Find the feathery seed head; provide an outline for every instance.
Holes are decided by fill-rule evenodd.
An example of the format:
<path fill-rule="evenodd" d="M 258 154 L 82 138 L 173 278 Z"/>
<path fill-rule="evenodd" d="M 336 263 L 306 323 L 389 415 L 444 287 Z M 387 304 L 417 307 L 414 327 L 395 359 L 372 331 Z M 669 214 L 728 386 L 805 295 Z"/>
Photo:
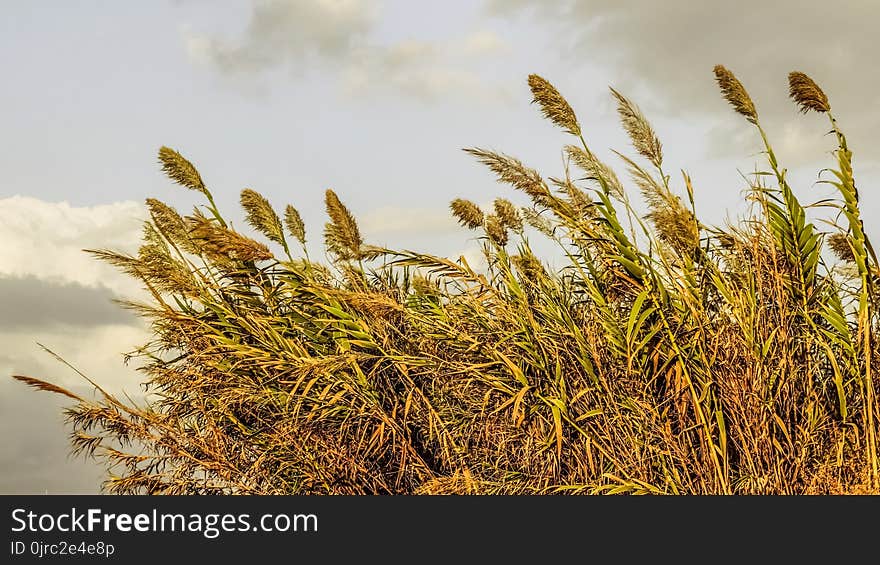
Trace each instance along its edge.
<path fill-rule="evenodd" d="M 219 263 L 226 263 L 230 261 L 238 261 L 253 262 L 272 259 L 273 255 L 264 244 L 242 235 L 228 228 L 218 225 L 214 220 L 207 218 L 197 210 L 194 215 L 187 218 L 190 237 L 198 243 L 201 250 L 211 259 Z"/>
<path fill-rule="evenodd" d="M 182 250 L 194 254 L 199 254 L 198 246 L 197 248 L 189 237 L 188 229 L 184 220 L 175 209 L 156 199 L 148 198 L 146 202 L 152 220 L 158 231 L 167 239 Z"/>
<path fill-rule="evenodd" d="M 437 282 L 434 280 L 419 274 L 416 274 L 411 280 L 411 289 L 417 294 L 430 297 L 439 296 L 441 295 L 441 289 Z"/>
<path fill-rule="evenodd" d="M 508 231 L 498 216 L 492 214 L 486 216 L 485 225 L 486 234 L 494 243 L 502 247 L 506 245 L 508 241 Z"/>
<path fill-rule="evenodd" d="M 718 84 L 725 99 L 732 105 L 736 112 L 746 117 L 751 123 L 756 124 L 758 117 L 754 104 L 744 87 L 731 71 L 722 65 L 715 65 L 714 71 Z"/>
<path fill-rule="evenodd" d="M 496 214 L 504 227 L 516 231 L 520 231 L 524 225 L 520 216 L 518 209 L 513 203 L 506 199 L 502 198 L 497 198 L 494 202 L 494 209 Z"/>
<path fill-rule="evenodd" d="M 685 207 L 676 195 L 671 200 L 653 208 L 647 215 L 655 227 L 660 238 L 680 253 L 690 254 L 699 247 L 700 239 L 699 226 L 692 212 Z"/>
<path fill-rule="evenodd" d="M 325 224 L 325 242 L 328 250 L 342 260 L 356 260 L 362 258 L 362 251 L 363 241 L 355 218 L 339 199 L 333 190 L 327 189 L 325 193 L 325 203 L 330 222 Z"/>
<path fill-rule="evenodd" d="M 554 226 L 552 221 L 541 215 L 538 211 L 533 208 L 528 207 L 524 207 L 520 209 L 524 222 L 534 229 L 548 237 L 554 237 Z"/>
<path fill-rule="evenodd" d="M 530 253 L 525 253 L 511 256 L 511 260 L 523 280 L 531 282 L 535 282 L 543 278 L 547 277 L 547 273 L 542 264 L 534 254 Z"/>
<path fill-rule="evenodd" d="M 159 159 L 162 165 L 162 170 L 170 179 L 184 187 L 204 193 L 206 193 L 206 188 L 199 173 L 193 164 L 186 159 L 178 152 L 170 148 L 164 146 L 159 149 Z"/>
<path fill-rule="evenodd" d="M 283 245 L 285 243 L 282 225 L 278 216 L 266 198 L 257 192 L 251 189 L 244 189 L 241 193 L 240 198 L 240 202 L 246 213 L 246 220 L 252 227 L 264 235 L 273 242 Z"/>
<path fill-rule="evenodd" d="M 457 198 L 450 203 L 450 208 L 453 214 L 461 225 L 470 229 L 475 229 L 483 225 L 484 221 L 484 214 L 478 205 L 469 200 Z"/>
<path fill-rule="evenodd" d="M 506 155 L 477 148 L 468 148 L 463 150 L 476 157 L 478 161 L 487 166 L 495 173 L 500 181 L 508 184 L 528 194 L 536 204 L 546 204 L 550 198 L 550 191 L 536 170 L 526 167 L 517 159 Z"/>
<path fill-rule="evenodd" d="M 144 244 L 139 248 L 137 261 L 130 264 L 128 271 L 159 291 L 171 293 L 179 293 L 193 295 L 198 293 L 198 286 L 192 273 L 184 263 L 172 257 L 167 245 L 156 227 L 147 221 L 144 226 L 143 238 Z"/>
<path fill-rule="evenodd" d="M 567 194 L 569 203 L 580 218 L 595 218 L 597 214 L 596 206 L 587 193 L 575 185 L 568 176 L 563 180 L 555 180 L 554 183 Z"/>
<path fill-rule="evenodd" d="M 811 110 L 820 113 L 825 113 L 830 111 L 830 105 L 827 97 L 820 87 L 805 73 L 795 71 L 790 73 L 788 77 L 791 97 L 798 105 L 801 112 L 805 114 Z"/>
<path fill-rule="evenodd" d="M 661 167 L 663 156 L 661 143 L 650 124 L 641 112 L 638 107 L 613 88 L 609 88 L 618 104 L 617 110 L 624 128 L 627 132 L 635 149 L 656 167 Z"/>
<path fill-rule="evenodd" d="M 536 74 L 531 74 L 528 78 L 528 83 L 533 95 L 533 101 L 540 105 L 543 115 L 554 123 L 572 135 L 581 136 L 581 127 L 572 108 L 566 100 L 550 82 Z"/>
<path fill-rule="evenodd" d="M 832 251 L 840 260 L 851 263 L 855 261 L 855 256 L 848 236 L 842 233 L 834 233 L 828 239 L 828 246 Z"/>
<path fill-rule="evenodd" d="M 580 147 L 569 145 L 565 147 L 566 156 L 588 175 L 584 179 L 607 185 L 609 193 L 619 199 L 623 199 L 624 195 L 623 187 L 616 174 L 612 169 L 602 162 L 592 154 L 588 153 Z"/>
<path fill-rule="evenodd" d="M 290 234 L 304 245 L 306 242 L 305 225 L 297 209 L 288 204 L 285 209 L 284 222 Z"/>

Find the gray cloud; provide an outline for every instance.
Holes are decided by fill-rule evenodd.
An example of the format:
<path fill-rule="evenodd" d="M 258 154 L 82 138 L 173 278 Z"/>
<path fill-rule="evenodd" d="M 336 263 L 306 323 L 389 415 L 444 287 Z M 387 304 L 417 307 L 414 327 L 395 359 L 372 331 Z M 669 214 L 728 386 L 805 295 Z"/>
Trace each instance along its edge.
<path fill-rule="evenodd" d="M 587 57 L 590 63 L 608 65 L 620 83 L 646 109 L 681 118 L 697 114 L 710 115 L 716 120 L 709 149 L 714 153 L 756 147 L 749 142 L 736 144 L 737 139 L 753 139 L 736 133 L 748 126 L 738 123 L 717 93 L 712 72 L 714 64 L 723 64 L 734 71 L 750 92 L 775 143 L 784 144 L 784 136 L 794 145 L 784 148 L 819 155 L 828 142 L 822 139 L 827 123 L 798 118 L 795 107 L 787 98 L 787 73 L 795 69 L 808 73 L 826 90 L 839 121 L 847 131 L 857 155 L 880 159 L 880 149 L 871 140 L 880 123 L 880 76 L 875 70 L 877 57 L 876 22 L 880 20 L 880 3 L 873 0 L 826 2 L 818 0 L 742 0 L 738 2 L 667 0 L 660 2 L 623 2 L 616 0 L 583 0 L 547 3 L 530 0 L 489 0 L 487 5 L 490 14 L 533 16 L 556 31 L 560 47 L 570 55 L 572 64 Z"/>
<path fill-rule="evenodd" d="M 0 410 L 3 431 L 0 442 L 0 494 L 89 494 L 99 492 L 104 470 L 94 462 L 71 456 L 68 438 L 68 430 L 63 421 L 63 410 L 71 401 L 57 395 L 36 391 L 4 375 L 0 375 Z M 42 365 L 34 363 L 23 365 L 18 361 L 24 373 L 38 375 L 44 372 Z M 88 397 L 91 392 L 83 387 L 71 387 L 73 392 Z M 0 366 L 5 366 L 13 361 L 0 355 Z"/>
<path fill-rule="evenodd" d="M 455 92 L 481 95 L 498 100 L 508 97 L 507 89 L 487 85 L 478 72 L 479 63 L 504 51 L 504 43 L 491 32 L 483 30 L 444 40 L 423 40 L 416 30 L 414 37 L 387 43 L 376 36 L 379 5 L 371 0 L 252 0 L 250 20 L 239 37 L 232 39 L 208 33 L 184 32 L 184 39 L 190 59 L 194 62 L 205 64 L 226 76 L 252 78 L 263 73 L 281 68 L 301 74 L 315 64 L 334 71 L 348 93 L 361 94 L 366 91 L 388 89 L 417 99 L 429 99 Z"/>
<path fill-rule="evenodd" d="M 372 25 L 373 2 L 346 0 L 334 2 L 319 0 L 260 0 L 253 2 L 250 20 L 240 39 L 232 40 L 204 35 L 190 36 L 188 46 L 192 55 L 204 58 L 223 72 L 234 73 L 245 73 L 267 70 L 291 61 L 302 61 L 310 58 L 329 59 L 342 58 L 363 43 Z"/>
<path fill-rule="evenodd" d="M 0 199 L 0 277 L 37 277 L 41 279 L 61 282 L 72 282 L 92 287 L 106 287 L 125 297 L 135 298 L 145 295 L 137 281 L 89 255 L 83 249 L 111 249 L 126 252 L 136 251 L 140 241 L 142 224 L 146 216 L 145 206 L 137 202 L 129 201 L 91 206 L 72 206 L 66 202 L 51 202 L 31 197 L 18 195 Z"/>
<path fill-rule="evenodd" d="M 4 331 L 43 328 L 55 324 L 62 324 L 74 326 L 92 326 L 108 324 L 133 324 L 136 320 L 135 316 L 112 301 L 115 296 L 110 290 L 103 287 L 88 287 L 75 283 L 62 283 L 43 280 L 33 276 L 16 278 L 0 277 L 0 330 Z"/>

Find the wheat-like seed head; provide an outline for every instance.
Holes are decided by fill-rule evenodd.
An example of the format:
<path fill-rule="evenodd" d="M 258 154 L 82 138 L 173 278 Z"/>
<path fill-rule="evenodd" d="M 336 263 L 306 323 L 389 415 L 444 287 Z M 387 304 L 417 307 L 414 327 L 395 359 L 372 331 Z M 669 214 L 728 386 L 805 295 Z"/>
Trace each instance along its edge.
<path fill-rule="evenodd" d="M 511 260 L 517 270 L 520 274 L 523 280 L 530 282 L 534 282 L 547 277 L 547 273 L 542 264 L 534 254 L 530 253 L 526 253 L 511 256 Z"/>
<path fill-rule="evenodd" d="M 692 212 L 684 206 L 679 197 L 673 196 L 670 200 L 665 202 L 661 205 L 653 207 L 647 216 L 655 227 L 660 238 L 679 252 L 689 254 L 693 252 L 700 244 L 699 226 Z"/>
<path fill-rule="evenodd" d="M 330 222 L 325 224 L 325 241 L 328 249 L 341 260 L 354 260 L 362 258 L 363 241 L 355 218 L 339 199 L 333 190 L 327 189 L 325 193 L 325 203 Z"/>
<path fill-rule="evenodd" d="M 855 261 L 855 256 L 848 236 L 842 233 L 835 233 L 828 237 L 828 246 L 837 257 L 842 261 L 851 263 Z"/>
<path fill-rule="evenodd" d="M 162 171 L 173 181 L 187 188 L 204 193 L 206 192 L 206 188 L 199 173 L 193 164 L 186 159 L 178 152 L 170 148 L 164 146 L 159 149 L 159 159 L 162 165 Z"/>
<path fill-rule="evenodd" d="M 84 402 L 83 398 L 57 385 L 40 380 L 32 377 L 20 375 L 14 375 L 11 377 L 33 388 L 38 390 L 60 394 L 79 402 Z"/>
<path fill-rule="evenodd" d="M 537 171 L 523 165 L 518 159 L 502 154 L 478 148 L 468 148 L 463 150 L 474 156 L 496 174 L 501 182 L 507 183 L 529 195 L 536 204 L 545 205 L 550 198 L 550 191 Z"/>
<path fill-rule="evenodd" d="M 425 296 L 441 296 L 441 289 L 436 281 L 421 274 L 415 274 L 411 280 L 411 289 L 417 294 Z"/>
<path fill-rule="evenodd" d="M 200 249 L 210 258 L 219 263 L 225 263 L 231 260 L 250 262 L 273 259 L 273 255 L 265 245 L 225 227 L 218 225 L 197 210 L 194 215 L 186 218 L 188 224 L 190 237 L 198 242 Z"/>
<path fill-rule="evenodd" d="M 284 223 L 290 234 L 305 246 L 306 240 L 305 225 L 298 210 L 291 205 L 288 204 L 285 209 Z"/>
<path fill-rule="evenodd" d="M 587 174 L 584 180 L 590 180 L 596 182 L 604 182 L 611 194 L 619 199 L 623 199 L 624 193 L 622 184 L 613 170 L 593 155 L 588 153 L 578 146 L 568 145 L 565 149 L 567 156 L 577 166 Z"/>
<path fill-rule="evenodd" d="M 508 241 L 508 232 L 506 228 L 499 217 L 493 214 L 486 215 L 485 224 L 486 235 L 496 244 L 502 247 L 506 245 Z"/>
<path fill-rule="evenodd" d="M 453 214 L 461 225 L 470 229 L 475 229 L 482 226 L 484 222 L 484 214 L 478 205 L 469 200 L 457 198 L 450 203 L 450 208 Z"/>
<path fill-rule="evenodd" d="M 137 258 L 130 261 L 112 262 L 127 272 L 139 278 L 155 289 L 164 292 L 194 296 L 198 294 L 198 286 L 192 272 L 186 264 L 172 257 L 168 247 L 158 229 L 154 224 L 148 222 L 144 223 L 143 239 L 144 243 L 139 249 Z"/>
<path fill-rule="evenodd" d="M 531 74 L 528 78 L 528 83 L 533 95 L 533 102 L 538 103 L 544 116 L 569 133 L 576 136 L 581 136 L 581 127 L 573 110 L 567 101 L 550 82 L 536 74 Z"/>
<path fill-rule="evenodd" d="M 549 178 L 550 181 L 561 190 L 565 192 L 568 197 L 568 202 L 576 213 L 581 218 L 595 218 L 597 211 L 595 205 L 587 193 L 575 185 L 570 178 L 566 170 L 566 177 L 562 179 Z"/>
<path fill-rule="evenodd" d="M 282 224 L 280 219 L 267 199 L 257 192 L 251 189 L 244 189 L 241 193 L 240 198 L 240 202 L 246 213 L 246 220 L 253 228 L 261 233 L 270 240 L 281 245 L 285 243 Z"/>
<path fill-rule="evenodd" d="M 148 198 L 146 201 L 152 221 L 161 234 L 180 249 L 196 255 L 199 253 L 199 249 L 193 242 L 189 236 L 188 229 L 184 220 L 175 209 L 156 199 Z"/>
<path fill-rule="evenodd" d="M 805 73 L 795 71 L 790 73 L 788 77 L 791 97 L 798 105 L 801 112 L 805 114 L 811 110 L 820 113 L 824 113 L 829 112 L 831 108 L 827 97 L 820 87 Z"/>
<path fill-rule="evenodd" d="M 733 107 L 738 113 L 746 117 L 751 123 L 756 124 L 758 119 L 757 113 L 754 104 L 744 87 L 731 71 L 726 68 L 722 65 L 715 65 L 714 70 L 715 76 L 723 96 Z"/>
<path fill-rule="evenodd" d="M 609 88 L 618 104 L 617 110 L 624 128 L 627 132 L 636 150 L 656 167 L 661 167 L 663 159 L 662 145 L 650 124 L 641 112 L 637 106 L 613 88 Z"/>
<path fill-rule="evenodd" d="M 522 207 L 520 210 L 524 222 L 537 231 L 549 237 L 553 237 L 554 233 L 554 226 L 552 221 L 543 216 L 536 210 L 530 207 Z"/>
<path fill-rule="evenodd" d="M 513 203 L 506 199 L 502 198 L 496 198 L 493 204 L 494 209 L 496 214 L 504 227 L 515 231 L 519 231 L 523 228 L 523 223 L 517 207 Z"/>

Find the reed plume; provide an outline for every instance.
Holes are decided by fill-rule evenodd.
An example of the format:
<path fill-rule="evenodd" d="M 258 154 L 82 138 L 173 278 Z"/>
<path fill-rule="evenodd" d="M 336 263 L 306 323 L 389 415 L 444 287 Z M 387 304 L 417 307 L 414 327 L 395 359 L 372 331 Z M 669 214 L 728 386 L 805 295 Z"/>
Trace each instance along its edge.
<path fill-rule="evenodd" d="M 454 216 L 459 222 L 463 226 L 470 229 L 475 229 L 481 227 L 484 222 L 484 214 L 477 204 L 465 199 L 457 198 L 450 203 L 450 208 Z"/>
<path fill-rule="evenodd" d="M 805 114 L 812 110 L 818 113 L 825 113 L 830 112 L 831 108 L 827 97 L 820 87 L 807 75 L 801 72 L 795 71 L 790 73 L 788 77 L 790 90 L 789 91 L 790 96 L 798 105 L 801 112 Z"/>
<path fill-rule="evenodd" d="M 520 210 L 524 223 L 528 225 L 537 231 L 549 237 L 554 237 L 554 225 L 553 221 L 543 215 L 538 211 L 530 207 L 522 207 Z"/>
<path fill-rule="evenodd" d="M 628 134 L 635 149 L 658 169 L 662 166 L 663 157 L 662 144 L 648 121 L 641 112 L 637 106 L 613 88 L 609 88 L 618 105 L 617 110 L 624 128 Z"/>
<path fill-rule="evenodd" d="M 552 122 L 570 134 L 576 136 L 581 136 L 581 127 L 573 110 L 567 101 L 550 82 L 536 74 L 531 74 L 528 78 L 528 83 L 533 96 L 533 103 L 538 103 L 544 116 Z"/>
<path fill-rule="evenodd" d="M 293 206 L 288 204 L 285 209 L 285 214 L 284 221 L 289 233 L 303 245 L 306 243 L 306 236 L 305 225 L 298 210 Z"/>
<path fill-rule="evenodd" d="M 600 186 L 607 187 L 609 193 L 619 199 L 624 198 L 624 190 L 622 184 L 614 171 L 591 153 L 587 153 L 583 148 L 572 145 L 566 145 L 565 151 L 569 159 L 579 168 L 586 173 L 584 180 L 592 181 L 600 184 Z"/>
<path fill-rule="evenodd" d="M 827 238 L 828 246 L 839 260 L 849 263 L 855 263 L 855 257 L 850 239 L 846 234 L 840 233 L 834 233 Z"/>
<path fill-rule="evenodd" d="M 152 198 L 148 198 L 146 202 L 152 221 L 161 234 L 181 250 L 191 253 L 195 255 L 199 254 L 199 248 L 193 242 L 189 235 L 187 226 L 184 220 L 175 209 L 156 199 Z"/>
<path fill-rule="evenodd" d="M 190 236 L 204 253 L 213 260 L 222 263 L 233 261 L 255 262 L 272 259 L 273 255 L 265 244 L 242 235 L 226 227 L 220 225 L 196 211 L 193 216 L 186 217 Z"/>
<path fill-rule="evenodd" d="M 330 222 L 326 223 L 324 233 L 326 246 L 336 257 L 342 260 L 357 260 L 363 258 L 363 241 L 356 220 L 349 210 L 339 199 L 333 190 L 327 189 L 325 193 L 325 205 Z"/>
<path fill-rule="evenodd" d="M 550 197 L 549 189 L 537 171 L 527 167 L 518 159 L 502 154 L 478 148 L 466 148 L 464 151 L 477 158 L 479 162 L 487 166 L 491 171 L 495 173 L 500 181 L 511 185 L 529 195 L 536 204 L 546 205 Z"/>
<path fill-rule="evenodd" d="M 246 213 L 246 219 L 249 225 L 272 241 L 286 247 L 286 243 L 281 220 L 267 199 L 259 193 L 252 189 L 244 189 L 240 195 L 240 202 Z"/>
<path fill-rule="evenodd" d="M 204 193 L 206 192 L 206 187 L 198 171 L 193 164 L 176 151 L 163 145 L 159 151 L 159 159 L 162 166 L 162 170 L 170 179 L 184 187 Z"/>
<path fill-rule="evenodd" d="M 502 220 L 497 215 L 491 214 L 485 217 L 485 227 L 486 233 L 490 240 L 499 246 L 503 247 L 507 244 L 509 237 L 507 229 Z"/>
<path fill-rule="evenodd" d="M 714 72 L 718 84 L 724 97 L 738 113 L 744 116 L 753 124 L 757 124 L 758 116 L 754 104 L 745 88 L 732 72 L 722 65 L 715 65 Z"/>
<path fill-rule="evenodd" d="M 523 226 L 523 222 L 518 209 L 513 203 L 506 199 L 502 198 L 496 198 L 493 203 L 495 213 L 504 228 L 516 231 L 521 231 Z"/>

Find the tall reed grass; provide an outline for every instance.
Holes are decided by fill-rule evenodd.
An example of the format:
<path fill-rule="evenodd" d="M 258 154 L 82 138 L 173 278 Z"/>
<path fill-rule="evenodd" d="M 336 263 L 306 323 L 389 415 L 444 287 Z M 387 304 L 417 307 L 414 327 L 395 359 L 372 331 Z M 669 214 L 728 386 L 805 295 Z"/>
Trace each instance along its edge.
<path fill-rule="evenodd" d="M 39 379 L 17 376 L 25 384 L 72 398 L 68 412 L 74 450 L 107 462 L 106 490 L 115 493 L 713 493 L 878 493 L 877 311 L 879 263 L 863 227 L 850 150 L 826 95 L 810 77 L 796 71 L 789 76 L 790 96 L 801 111 L 825 114 L 839 144 L 823 180 L 837 190 L 831 205 L 842 222 L 824 233 L 813 224 L 779 163 L 752 98 L 731 71 L 720 65 L 714 71 L 723 98 L 754 127 L 764 146 L 765 168 L 754 175 L 747 195 L 753 210 L 735 225 L 708 227 L 697 218 L 691 177 L 667 172 L 660 138 L 637 106 L 620 92 L 610 90 L 635 153 L 618 153 L 626 174 L 649 208 L 640 216 L 616 172 L 596 156 L 573 109 L 550 82 L 534 74 L 527 81 L 542 114 L 569 136 L 564 175 L 546 178 L 514 157 L 478 148 L 465 151 L 532 203 L 522 208 L 499 196 L 490 211 L 462 198 L 451 202 L 451 213 L 480 239 L 487 269 L 477 271 L 465 261 L 365 244 L 355 218 L 332 189 L 326 192 L 327 223 L 322 230 L 330 265 L 310 260 L 305 250 L 306 230 L 298 211 L 288 204 L 282 215 L 258 192 L 244 189 L 240 199 L 248 221 L 267 244 L 231 229 L 195 167 L 174 149 L 160 149 L 161 166 L 171 180 L 202 195 L 204 204 L 187 217 L 153 198 L 138 254 L 93 249 L 92 254 L 142 281 L 153 299 L 128 305 L 151 323 L 153 340 L 137 351 L 153 401 L 140 406 L 99 389 L 94 401 Z M 532 251 L 531 238 L 550 238 L 567 260 L 555 270 Z"/>

